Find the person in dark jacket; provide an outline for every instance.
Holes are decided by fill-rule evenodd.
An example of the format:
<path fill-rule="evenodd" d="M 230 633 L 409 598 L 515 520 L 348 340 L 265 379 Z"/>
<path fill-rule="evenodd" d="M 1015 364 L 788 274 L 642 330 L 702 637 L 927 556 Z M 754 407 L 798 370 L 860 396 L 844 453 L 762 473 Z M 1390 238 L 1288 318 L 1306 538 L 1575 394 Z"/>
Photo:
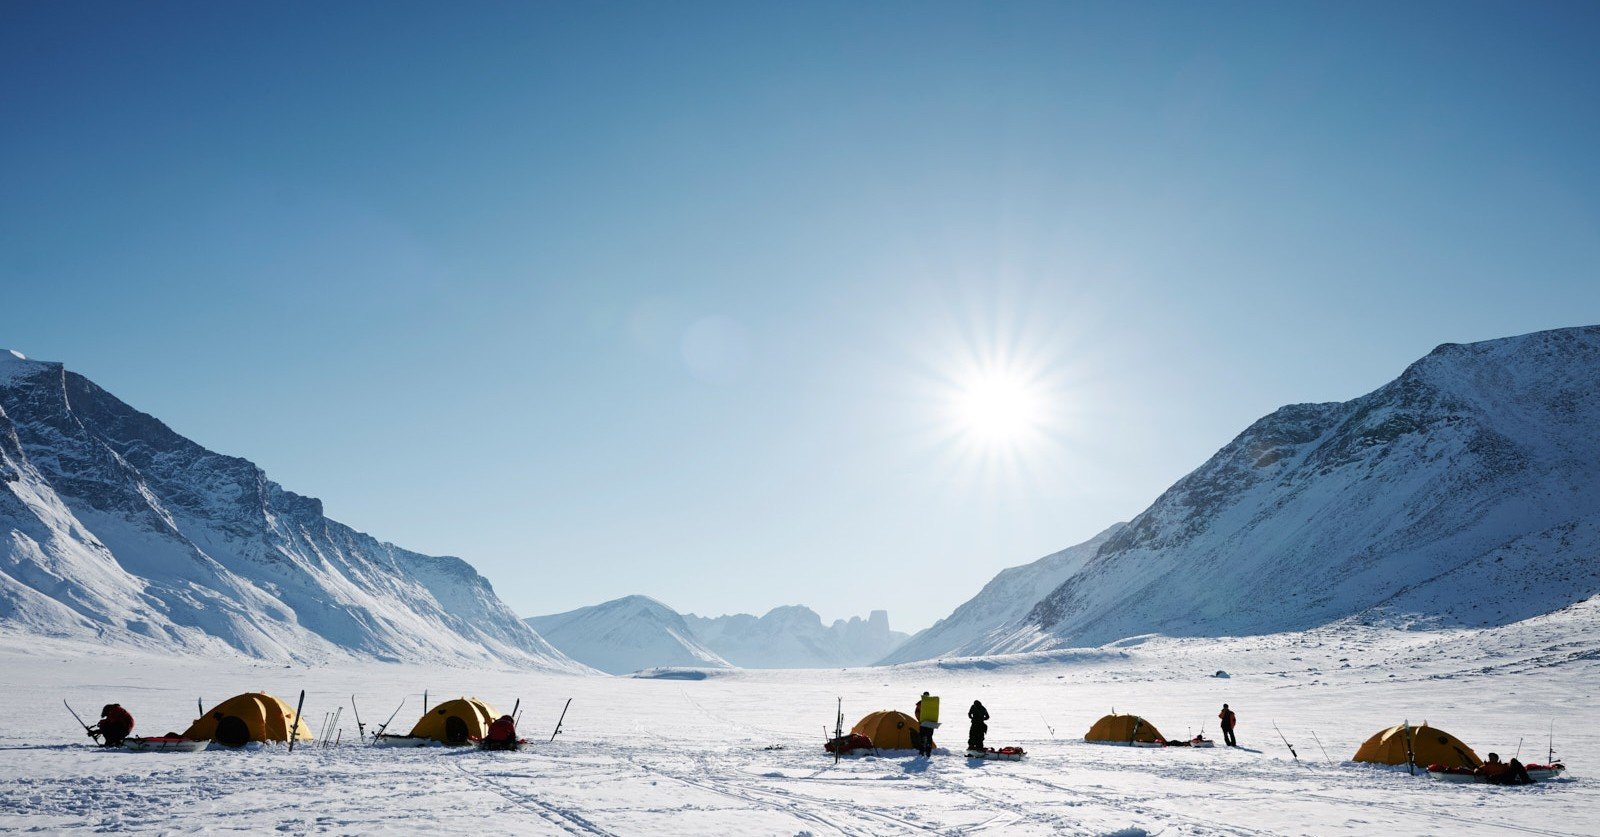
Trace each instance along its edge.
<path fill-rule="evenodd" d="M 482 741 L 483 749 L 516 749 L 518 742 L 514 719 L 510 715 L 505 715 L 491 723 Z"/>
<path fill-rule="evenodd" d="M 975 751 L 983 751 L 985 747 L 985 740 L 987 729 L 987 721 L 990 715 L 980 701 L 975 700 L 969 709 L 968 716 L 971 721 L 969 734 L 968 749 Z"/>
<path fill-rule="evenodd" d="M 135 722 L 132 716 L 118 704 L 108 704 L 103 707 L 99 723 L 88 729 L 91 737 L 98 735 L 104 738 L 103 745 L 109 747 L 120 746 L 134 728 Z"/>
<path fill-rule="evenodd" d="M 1234 733 L 1234 728 L 1236 724 L 1236 715 L 1225 702 L 1218 716 L 1223 736 L 1226 746 L 1233 747 L 1238 747 Z"/>

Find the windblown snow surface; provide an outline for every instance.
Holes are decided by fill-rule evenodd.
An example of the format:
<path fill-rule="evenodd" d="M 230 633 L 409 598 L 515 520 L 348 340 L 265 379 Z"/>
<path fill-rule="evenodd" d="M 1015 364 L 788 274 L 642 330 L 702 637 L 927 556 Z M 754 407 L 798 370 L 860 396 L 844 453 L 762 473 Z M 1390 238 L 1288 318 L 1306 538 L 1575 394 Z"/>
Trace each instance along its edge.
<path fill-rule="evenodd" d="M 0 830 L 222 832 L 648 835 L 1152 834 L 1600 834 L 1599 756 L 1600 604 L 1591 600 L 1550 615 L 1496 628 L 1401 631 L 1347 624 L 1305 632 L 1245 638 L 1135 639 L 1095 648 L 842 671 L 668 670 L 633 678 L 376 664 L 310 668 L 93 650 L 63 639 L 0 642 L 0 694 L 9 718 L 0 728 Z M 257 688 L 294 700 L 303 687 L 311 724 L 343 705 L 340 745 L 174 754 L 101 751 L 90 747 L 59 701 L 90 711 L 113 699 L 133 710 L 143 734 L 183 730 L 201 697 L 206 703 Z M 1394 769 L 1347 763 L 1362 739 L 1401 720 L 1431 723 L 1486 751 L 1543 761 L 1551 721 L 1571 778 L 1523 788 L 1441 784 Z M 503 712 L 521 697 L 526 751 L 490 754 L 469 750 L 381 750 L 357 745 L 351 695 L 370 730 L 405 700 L 393 728 L 408 729 L 426 688 L 434 699 L 476 694 Z M 932 760 L 896 752 L 834 761 L 820 749 L 840 697 L 848 723 L 872 710 L 909 707 L 924 688 L 943 696 L 945 722 Z M 1084 743 L 1081 734 L 1110 709 L 1141 714 L 1173 738 L 1201 730 L 1216 738 L 1215 713 L 1225 700 L 1239 712 L 1241 749 L 1133 749 Z M 943 751 L 965 742 L 964 708 L 980 698 L 991 712 L 990 745 L 1022 744 L 1025 762 L 981 762 Z M 573 699 L 563 732 L 552 744 L 549 734 L 567 697 Z M 1300 754 L 1295 760 L 1273 730 L 1274 720 Z"/>

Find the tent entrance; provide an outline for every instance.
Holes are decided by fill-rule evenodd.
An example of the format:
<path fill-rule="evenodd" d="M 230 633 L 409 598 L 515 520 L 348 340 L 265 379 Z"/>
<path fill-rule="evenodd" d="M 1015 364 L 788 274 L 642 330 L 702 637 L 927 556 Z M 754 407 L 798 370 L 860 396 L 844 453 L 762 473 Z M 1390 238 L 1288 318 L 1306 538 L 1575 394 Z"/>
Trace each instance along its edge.
<path fill-rule="evenodd" d="M 250 731 L 245 721 L 238 716 L 228 715 L 217 722 L 215 737 L 217 742 L 226 746 L 235 747 L 242 746 L 250 741 Z"/>
<path fill-rule="evenodd" d="M 463 744 L 467 742 L 469 735 L 468 727 L 465 721 L 458 716 L 452 715 L 445 720 L 445 738 L 448 743 Z"/>

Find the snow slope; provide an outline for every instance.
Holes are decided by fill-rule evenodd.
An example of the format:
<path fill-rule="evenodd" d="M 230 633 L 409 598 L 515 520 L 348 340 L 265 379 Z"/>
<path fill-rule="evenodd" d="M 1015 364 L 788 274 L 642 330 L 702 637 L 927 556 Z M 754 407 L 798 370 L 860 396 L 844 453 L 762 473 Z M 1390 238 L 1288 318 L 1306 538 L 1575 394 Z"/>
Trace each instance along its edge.
<path fill-rule="evenodd" d="M 1292 405 L 1259 420 L 1117 533 L 1087 564 L 1006 631 L 975 651 L 995 653 L 1099 644 L 1133 635 L 1241 635 L 1298 630 L 1342 620 L 1416 627 L 1469 627 L 1502 625 L 1560 609 L 1600 592 L 1600 326 L 1550 331 L 1466 345 L 1441 345 L 1391 383 L 1352 402 Z"/>
<path fill-rule="evenodd" d="M 1048 594 L 1081 569 L 1111 537 L 1118 533 L 1127 524 L 1117 523 L 1084 542 L 1025 565 L 1004 569 L 974 597 L 959 607 L 949 616 L 920 632 L 881 659 L 884 665 L 953 656 L 971 656 L 987 649 Z"/>
<path fill-rule="evenodd" d="M 688 626 L 707 646 L 735 665 L 746 668 L 826 668 L 871 665 L 907 639 L 907 634 L 890 630 L 887 610 L 873 610 L 866 620 L 854 617 L 824 626 L 819 615 L 805 606 L 776 607 L 760 618 L 750 614 L 725 615 L 716 617 L 684 616 Z"/>
<path fill-rule="evenodd" d="M 420 555 L 383 542 L 324 517 L 320 501 L 283 490 L 250 461 L 210 452 L 57 363 L 31 361 L 11 352 L 0 353 L 0 634 L 94 639 L 98 643 L 210 654 L 239 654 L 276 661 L 363 658 L 397 661 L 497 660 L 523 666 L 582 670 L 515 617 L 480 574 L 459 558 Z"/>
<path fill-rule="evenodd" d="M 645 596 L 635 595 L 562 613 L 528 618 L 526 622 L 568 656 L 594 668 L 613 674 L 624 674 L 655 667 L 695 667 L 730 668 L 731 664 L 700 642 L 679 614 L 659 601 Z"/>

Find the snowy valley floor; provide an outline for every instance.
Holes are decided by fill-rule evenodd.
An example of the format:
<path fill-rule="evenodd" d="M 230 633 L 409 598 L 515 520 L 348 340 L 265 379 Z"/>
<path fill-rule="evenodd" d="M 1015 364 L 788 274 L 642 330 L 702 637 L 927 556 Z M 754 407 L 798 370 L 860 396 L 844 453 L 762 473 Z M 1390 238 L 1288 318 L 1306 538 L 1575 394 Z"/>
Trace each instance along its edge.
<path fill-rule="evenodd" d="M 697 680 L 556 676 L 373 664 L 311 669 L 116 653 L 91 663 L 80 646 L 0 638 L 0 699 L 9 710 L 0 732 L 0 831 L 101 830 L 572 834 L 1288 834 L 1600 834 L 1600 686 L 1594 613 L 1585 610 L 1488 635 L 1392 634 L 1350 629 L 1258 639 L 1130 642 L 1122 648 L 848 671 L 739 672 Z M 342 746 L 183 754 L 113 752 L 91 749 L 60 702 L 64 697 L 83 713 L 115 700 L 134 712 L 144 735 L 185 729 L 201 696 L 208 706 L 234 693 L 262 689 L 292 701 L 303 687 L 310 723 L 344 704 Z M 1551 719 L 1570 779 L 1526 788 L 1451 785 L 1345 762 L 1365 737 L 1400 720 L 1432 722 L 1485 753 L 1492 750 L 1542 762 Z M 924 688 L 942 696 L 946 721 L 940 747 L 965 744 L 965 706 L 980 698 L 993 714 L 988 743 L 1024 745 L 1030 756 L 1020 763 L 969 762 L 962 754 L 851 758 L 837 765 L 820 747 L 841 696 L 848 724 L 873 709 L 909 707 Z M 523 699 L 523 734 L 537 743 L 523 752 L 494 754 L 459 750 L 380 750 L 357 745 L 348 697 L 354 692 L 369 729 L 407 699 L 391 731 L 406 732 L 419 714 L 424 687 L 434 701 L 462 694 L 480 696 L 502 711 Z M 1239 712 L 1241 750 L 1134 749 L 1087 744 L 1081 735 L 1096 718 L 1112 709 L 1141 714 L 1174 739 L 1200 731 L 1217 738 L 1214 715 L 1225 700 Z M 546 744 L 564 700 L 574 698 L 562 736 Z M 1300 753 L 1296 762 L 1272 729 L 1274 719 Z"/>

